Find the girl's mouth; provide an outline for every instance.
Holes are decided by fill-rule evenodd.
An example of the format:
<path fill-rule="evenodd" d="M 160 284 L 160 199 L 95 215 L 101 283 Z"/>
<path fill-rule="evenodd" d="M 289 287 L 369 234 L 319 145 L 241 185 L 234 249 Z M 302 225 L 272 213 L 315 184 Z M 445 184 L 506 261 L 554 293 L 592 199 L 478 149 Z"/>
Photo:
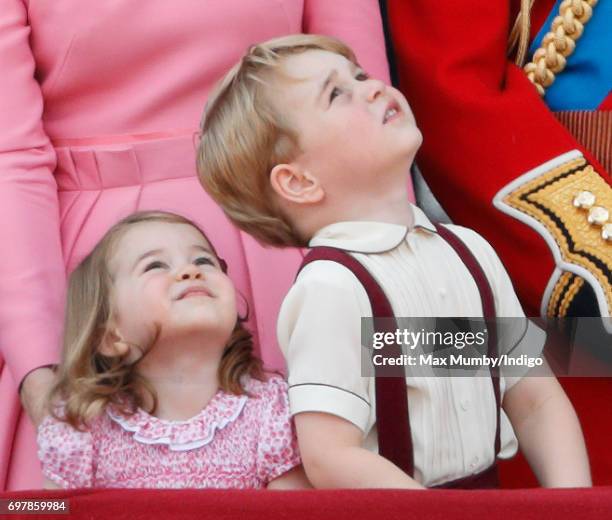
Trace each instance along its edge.
<path fill-rule="evenodd" d="M 200 286 L 193 287 L 189 287 L 182 291 L 181 292 L 176 300 L 180 300 L 188 298 L 199 297 L 212 297 L 211 292 L 207 288 Z"/>

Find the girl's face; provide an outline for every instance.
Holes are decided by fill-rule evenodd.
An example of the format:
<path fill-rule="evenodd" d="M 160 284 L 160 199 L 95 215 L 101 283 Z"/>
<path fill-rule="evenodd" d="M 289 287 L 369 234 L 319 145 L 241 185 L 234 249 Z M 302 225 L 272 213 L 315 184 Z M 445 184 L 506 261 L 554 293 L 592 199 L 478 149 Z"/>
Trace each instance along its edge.
<path fill-rule="evenodd" d="M 113 278 L 112 302 L 117 332 L 124 342 L 144 347 L 156 343 L 171 342 L 191 336 L 202 339 L 202 345 L 223 348 L 232 333 L 237 317 L 235 290 L 230 278 L 223 272 L 210 244 L 197 229 L 187 224 L 159 222 L 143 222 L 131 226 L 119 240 L 109 263 L 109 268 Z"/>

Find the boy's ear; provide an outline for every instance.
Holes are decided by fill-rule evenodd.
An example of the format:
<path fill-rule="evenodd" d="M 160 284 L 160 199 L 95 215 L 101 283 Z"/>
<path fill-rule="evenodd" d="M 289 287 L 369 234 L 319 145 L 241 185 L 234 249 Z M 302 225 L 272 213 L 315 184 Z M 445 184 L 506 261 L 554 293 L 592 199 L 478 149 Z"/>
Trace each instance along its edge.
<path fill-rule="evenodd" d="M 300 204 L 311 204 L 320 202 L 324 198 L 325 194 L 323 188 L 318 179 L 305 169 L 293 163 L 291 164 L 280 164 L 275 166 L 270 173 L 270 182 L 273 189 L 282 199 Z"/>

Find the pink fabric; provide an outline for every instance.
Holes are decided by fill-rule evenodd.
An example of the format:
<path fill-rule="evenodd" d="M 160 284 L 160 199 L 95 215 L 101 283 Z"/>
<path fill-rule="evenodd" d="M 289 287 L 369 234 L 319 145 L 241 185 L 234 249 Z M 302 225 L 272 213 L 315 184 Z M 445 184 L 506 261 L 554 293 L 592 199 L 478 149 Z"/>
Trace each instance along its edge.
<path fill-rule="evenodd" d="M 230 274 L 248 302 L 262 357 L 271 367 L 283 367 L 275 338 L 275 320 L 280 303 L 302 258 L 298 251 L 265 249 L 235 229 L 201 189 L 195 176 L 193 139 L 209 89 L 250 44 L 279 35 L 304 31 L 336 35 L 352 45 L 364 66 L 376 76 L 388 78 L 377 0 L 146 0 L 116 0 L 110 3 L 91 0 L 4 0 L 0 15 L 0 244 L 7 250 L 0 265 L 0 489 L 35 488 L 41 484 L 32 426 L 20 410 L 16 386 L 31 369 L 58 361 L 66 276 L 116 220 L 136 210 L 161 208 L 189 216 L 204 228 L 222 256 L 229 260 Z"/>
<path fill-rule="evenodd" d="M 67 424 L 48 416 L 40 426 L 38 435 L 39 455 L 45 476 L 65 488 L 94 487 L 161 488 L 263 488 L 272 480 L 300 464 L 297 444 L 290 417 L 286 382 L 277 377 L 265 382 L 247 379 L 244 388 L 251 394 L 239 396 L 219 391 L 200 413 L 187 421 L 168 421 L 159 419 L 139 409 L 134 416 L 124 416 L 113 407 L 93 422 L 87 431 L 77 431 Z"/>

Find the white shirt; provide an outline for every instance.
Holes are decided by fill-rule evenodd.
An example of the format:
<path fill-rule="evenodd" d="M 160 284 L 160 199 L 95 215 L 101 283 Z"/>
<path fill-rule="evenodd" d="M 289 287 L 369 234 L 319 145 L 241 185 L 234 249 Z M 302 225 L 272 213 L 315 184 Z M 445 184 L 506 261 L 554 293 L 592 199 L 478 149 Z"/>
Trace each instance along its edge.
<path fill-rule="evenodd" d="M 364 447 L 377 452 L 374 377 L 361 377 L 361 317 L 373 316 L 364 287 L 346 267 L 331 261 L 316 261 L 304 267 L 282 304 L 278 324 L 279 343 L 288 363 L 290 407 L 293 415 L 303 412 L 326 412 L 349 420 L 364 432 Z M 482 306 L 478 288 L 469 271 L 448 243 L 440 236 L 422 211 L 413 206 L 415 224 L 411 230 L 399 225 L 374 222 L 341 222 L 322 228 L 310 242 L 310 246 L 330 246 L 347 251 L 368 269 L 387 295 L 396 317 L 425 316 L 482 317 Z M 496 425 L 496 408 L 491 379 L 486 377 L 407 377 L 407 387 L 414 456 L 415 478 L 427 487 L 482 471 L 493 463 Z M 457 226 L 447 226 L 468 246 L 483 268 L 494 292 L 497 317 L 520 317 L 524 315 L 504 267 L 490 245 L 474 231 Z M 506 414 L 501 410 L 501 458 L 511 457 L 517 450 L 517 441 Z M 531 325 L 522 340 L 543 346 L 545 335 L 537 327 Z M 514 382 L 501 377 L 501 391 Z"/>

